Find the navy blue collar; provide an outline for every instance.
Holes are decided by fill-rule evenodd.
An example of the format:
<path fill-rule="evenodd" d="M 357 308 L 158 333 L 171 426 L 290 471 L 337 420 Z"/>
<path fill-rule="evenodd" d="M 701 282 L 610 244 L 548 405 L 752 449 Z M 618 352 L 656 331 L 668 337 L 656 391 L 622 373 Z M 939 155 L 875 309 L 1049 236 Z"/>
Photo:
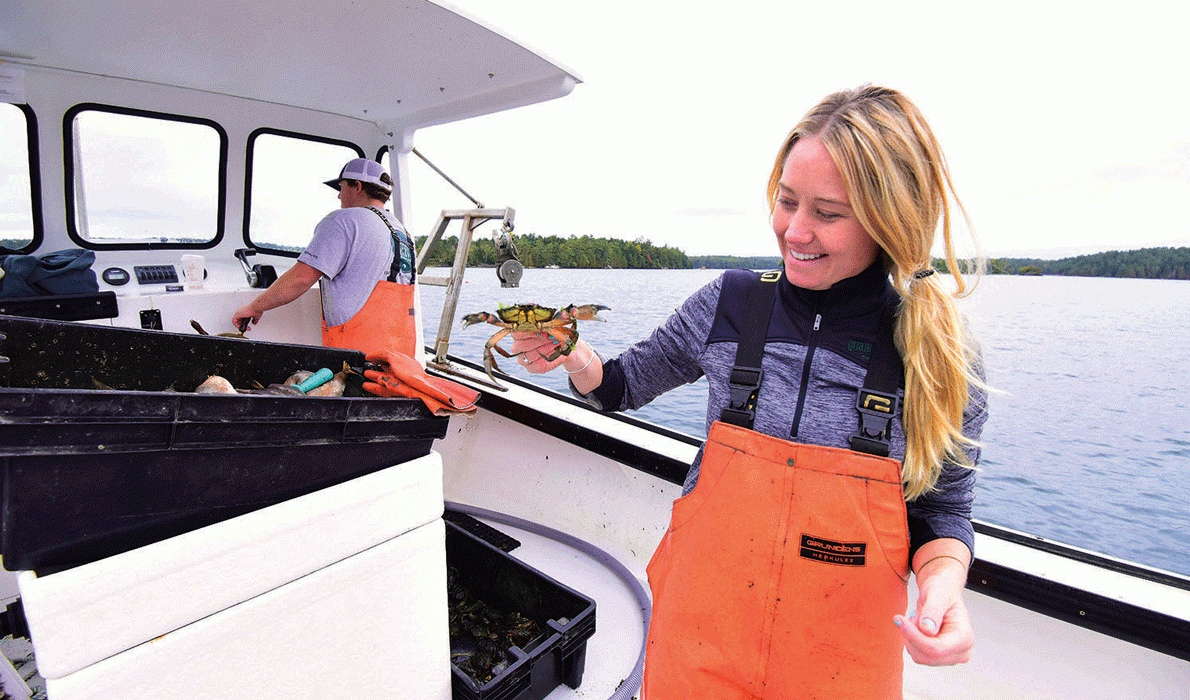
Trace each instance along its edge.
<path fill-rule="evenodd" d="M 896 294 L 892 287 L 882 259 L 878 258 L 874 263 L 857 275 L 841 280 L 825 290 L 809 290 L 786 283 L 781 291 L 787 300 L 814 310 L 830 309 L 833 317 L 847 317 L 868 314 L 888 303 L 896 301 Z"/>

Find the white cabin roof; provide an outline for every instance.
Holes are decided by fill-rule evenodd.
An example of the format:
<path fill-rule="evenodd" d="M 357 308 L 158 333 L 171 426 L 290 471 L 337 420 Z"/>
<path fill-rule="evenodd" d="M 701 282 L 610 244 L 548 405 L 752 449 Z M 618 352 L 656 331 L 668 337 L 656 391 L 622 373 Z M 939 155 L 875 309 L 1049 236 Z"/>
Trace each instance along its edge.
<path fill-rule="evenodd" d="M 122 78 L 316 110 L 372 121 L 382 128 L 404 130 L 495 112 L 567 95 L 580 80 L 570 71 L 444 3 L 421 0 L 352 0 L 348 3 L 301 0 L 6 0 L 0 28 L 0 59 L 3 63 Z"/>

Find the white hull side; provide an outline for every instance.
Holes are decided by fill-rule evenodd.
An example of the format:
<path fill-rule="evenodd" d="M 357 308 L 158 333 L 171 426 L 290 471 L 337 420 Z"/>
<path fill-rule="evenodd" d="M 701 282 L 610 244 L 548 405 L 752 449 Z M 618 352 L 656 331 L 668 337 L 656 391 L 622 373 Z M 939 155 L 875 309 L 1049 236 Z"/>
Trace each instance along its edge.
<path fill-rule="evenodd" d="M 433 454 L 245 515 L 88 564 L 42 577 L 24 571 L 20 578 L 22 600 L 42 676 L 52 699 L 112 698 L 156 700 L 215 696 L 223 698 L 288 698 L 305 691 L 356 698 L 447 698 L 450 685 L 440 459 Z"/>

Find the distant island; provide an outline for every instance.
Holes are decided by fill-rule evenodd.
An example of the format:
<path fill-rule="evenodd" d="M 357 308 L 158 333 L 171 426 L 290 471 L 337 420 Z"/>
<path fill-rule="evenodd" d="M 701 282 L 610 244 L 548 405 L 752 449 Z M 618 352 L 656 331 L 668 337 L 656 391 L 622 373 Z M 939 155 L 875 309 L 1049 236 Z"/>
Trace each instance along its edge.
<path fill-rule="evenodd" d="M 632 241 L 610 238 L 541 236 L 526 234 L 515 237 L 519 260 L 528 267 L 647 269 L 775 269 L 781 266 L 780 256 L 691 256 L 674 247 L 657 246 L 642 237 Z M 1190 247 L 1156 247 L 1129 251 L 1115 251 L 1050 260 L 1035 258 L 995 258 L 987 260 L 987 272 L 991 274 L 1075 276 L 1190 280 Z M 495 265 L 497 254 L 493 241 L 477 238 L 472 245 L 467 265 Z M 429 263 L 433 266 L 451 266 L 458 238 L 450 237 L 440 243 Z M 949 270 L 945 259 L 934 259 L 933 266 L 942 271 Z M 416 242 L 419 250 L 425 240 L 423 236 Z"/>
<path fill-rule="evenodd" d="M 1190 247 L 1156 247 L 1127 251 L 1111 251 L 1052 260 L 1032 258 L 992 258 L 987 261 L 987 272 L 991 274 L 1133 278 L 1190 280 Z M 935 259 L 933 265 L 944 272 L 948 269 L 945 260 Z"/>
<path fill-rule="evenodd" d="M 1038 276 L 1042 275 L 1190 280 L 1190 247 L 1159 247 L 1128 251 L 1114 251 L 1050 260 L 1035 258 L 993 258 L 986 261 L 987 274 Z M 775 269 L 781 265 L 780 257 L 690 256 L 692 267 L 724 269 Z M 935 268 L 944 272 L 950 270 L 944 258 L 935 258 L 932 263 Z M 962 261 L 969 267 L 971 261 Z"/>

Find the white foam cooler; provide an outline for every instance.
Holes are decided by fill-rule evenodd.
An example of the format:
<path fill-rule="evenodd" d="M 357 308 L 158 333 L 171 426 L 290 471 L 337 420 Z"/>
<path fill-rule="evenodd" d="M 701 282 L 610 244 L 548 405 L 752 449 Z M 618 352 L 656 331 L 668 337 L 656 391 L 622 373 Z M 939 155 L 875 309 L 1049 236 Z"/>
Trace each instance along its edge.
<path fill-rule="evenodd" d="M 27 571 L 19 575 L 20 591 L 41 675 L 46 678 L 50 700 L 93 698 L 147 699 L 317 697 L 386 698 L 450 698 L 450 679 L 440 456 L 434 453 L 320 491 L 98 561 L 42 577 Z"/>

